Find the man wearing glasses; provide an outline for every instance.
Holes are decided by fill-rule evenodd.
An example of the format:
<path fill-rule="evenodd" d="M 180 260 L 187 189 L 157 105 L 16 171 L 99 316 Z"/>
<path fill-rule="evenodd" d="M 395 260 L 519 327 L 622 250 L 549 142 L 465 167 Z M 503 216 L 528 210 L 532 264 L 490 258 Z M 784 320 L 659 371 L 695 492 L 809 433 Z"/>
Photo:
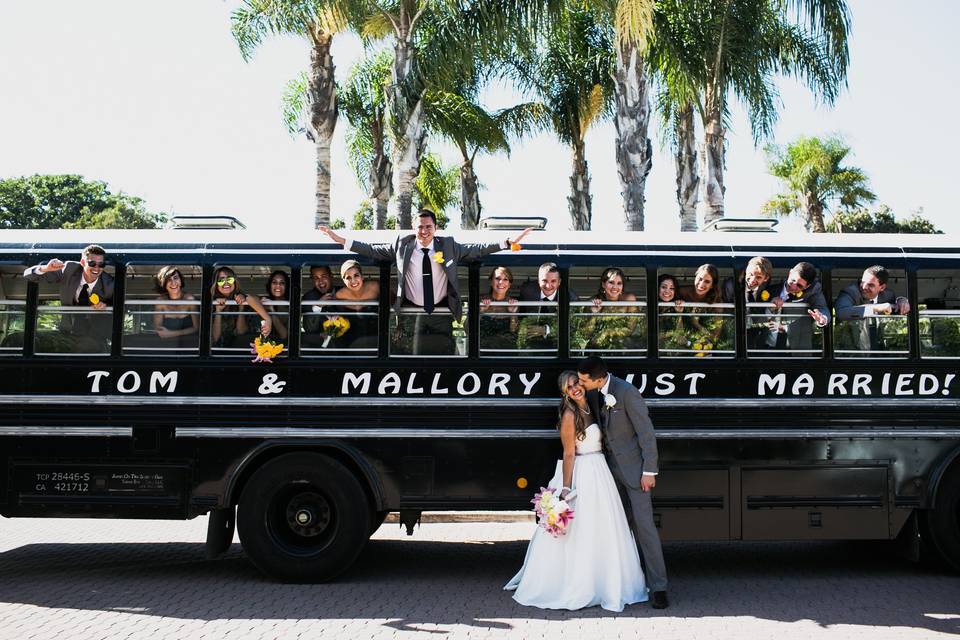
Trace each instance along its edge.
<path fill-rule="evenodd" d="M 32 282 L 40 282 L 59 283 L 59 294 L 61 307 L 87 307 L 92 310 L 103 310 L 112 302 L 114 287 L 114 278 L 104 271 L 105 263 L 105 251 L 100 245 L 89 245 L 82 250 L 80 261 L 62 261 L 55 258 L 24 270 L 24 278 Z M 110 333 L 109 317 L 100 318 L 98 314 L 74 314 L 64 313 L 60 320 L 60 330 L 74 335 L 105 339 Z"/>

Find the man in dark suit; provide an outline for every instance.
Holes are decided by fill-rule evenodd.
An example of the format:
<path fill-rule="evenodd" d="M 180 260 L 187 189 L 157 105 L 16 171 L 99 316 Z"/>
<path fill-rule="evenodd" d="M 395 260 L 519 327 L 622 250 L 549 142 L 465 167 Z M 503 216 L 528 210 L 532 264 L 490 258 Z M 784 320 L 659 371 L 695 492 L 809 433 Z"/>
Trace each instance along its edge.
<path fill-rule="evenodd" d="M 31 282 L 59 283 L 59 296 L 62 307 L 85 307 L 97 311 L 105 309 L 112 301 L 114 289 L 114 278 L 109 274 L 104 272 L 105 262 L 105 251 L 100 245 L 90 245 L 83 249 L 80 262 L 53 259 L 26 269 L 23 274 L 25 279 Z M 63 313 L 60 319 L 60 330 L 75 336 L 82 336 L 101 341 L 106 340 L 111 332 L 109 317 L 88 313 L 75 314 Z"/>
<path fill-rule="evenodd" d="M 773 269 L 772 264 L 769 260 L 761 256 L 756 256 L 749 261 L 745 269 L 741 282 L 744 299 L 747 304 L 771 302 L 776 294 L 775 286 L 772 280 Z M 770 332 L 768 325 L 770 319 L 769 313 L 760 308 L 748 306 L 746 310 L 748 320 L 747 325 L 747 349 L 767 349 L 766 339 Z M 723 302 L 732 304 L 736 299 L 735 279 L 731 277 L 724 280 L 722 287 Z"/>
<path fill-rule="evenodd" d="M 652 593 L 652 607 L 660 609 L 668 607 L 667 588 L 667 576 L 660 539 L 654 522 L 651 491 L 655 487 L 658 470 L 658 453 L 655 434 L 645 403 L 639 391 L 631 384 L 608 373 L 606 365 L 600 357 L 589 357 L 578 364 L 578 374 L 581 384 L 587 391 L 587 400 L 595 416 L 599 416 L 600 427 L 603 432 L 604 448 L 608 465 L 620 489 L 626 511 L 642 558 L 647 585 Z"/>
<path fill-rule="evenodd" d="M 836 298 L 834 306 L 838 321 L 848 321 L 847 325 L 858 328 L 857 339 L 861 349 L 869 351 L 881 350 L 879 335 L 879 328 L 875 316 L 898 315 L 906 315 L 910 309 L 909 301 L 904 296 L 898 296 L 886 287 L 890 274 L 882 265 L 873 265 L 864 271 L 859 283 L 852 283 L 844 288 Z"/>
<path fill-rule="evenodd" d="M 781 285 L 778 293 L 772 301 L 778 312 L 784 303 L 794 303 L 801 302 L 807 304 L 807 315 L 792 315 L 773 321 L 769 345 L 776 348 L 808 351 L 812 349 L 813 323 L 822 328 L 830 322 L 830 310 L 822 290 L 815 266 L 808 262 L 801 262 L 792 268 Z"/>
<path fill-rule="evenodd" d="M 539 266 L 537 282 L 528 281 L 520 287 L 520 300 L 524 302 L 543 302 L 543 306 L 522 306 L 519 311 L 523 314 L 518 331 L 521 345 L 527 349 L 546 350 L 557 350 L 557 326 L 559 295 L 561 278 L 558 266 L 551 261 Z"/>
<path fill-rule="evenodd" d="M 421 307 L 428 317 L 417 323 L 414 345 L 421 343 L 418 339 L 423 334 L 446 338 L 452 332 L 450 316 L 432 316 L 435 309 L 448 309 L 454 321 L 460 322 L 463 314 L 463 305 L 459 290 L 457 269 L 460 263 L 476 259 L 518 244 L 532 229 L 523 230 L 515 239 L 508 238 L 498 243 L 480 244 L 460 244 L 451 236 L 436 236 L 436 217 L 430 210 L 421 210 L 417 218 L 415 233 L 398 237 L 393 243 L 374 245 L 344 238 L 325 226 L 318 228 L 347 250 L 378 260 L 388 260 L 397 264 L 398 282 L 394 309 L 398 314 L 402 306 Z M 449 353 L 453 350 L 444 345 L 423 350 L 414 349 L 414 353 Z M 434 341 L 434 345 L 447 340 Z"/>

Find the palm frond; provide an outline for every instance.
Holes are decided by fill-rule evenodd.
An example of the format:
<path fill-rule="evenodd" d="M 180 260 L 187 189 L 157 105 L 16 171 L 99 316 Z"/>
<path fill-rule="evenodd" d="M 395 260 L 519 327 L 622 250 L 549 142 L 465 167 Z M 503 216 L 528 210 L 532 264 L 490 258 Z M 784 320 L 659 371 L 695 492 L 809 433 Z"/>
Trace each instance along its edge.
<path fill-rule="evenodd" d="M 309 108 L 310 99 L 307 74 L 302 72 L 287 83 L 282 98 L 282 107 L 283 119 L 288 133 L 292 136 L 304 133 L 307 129 L 304 121 Z"/>

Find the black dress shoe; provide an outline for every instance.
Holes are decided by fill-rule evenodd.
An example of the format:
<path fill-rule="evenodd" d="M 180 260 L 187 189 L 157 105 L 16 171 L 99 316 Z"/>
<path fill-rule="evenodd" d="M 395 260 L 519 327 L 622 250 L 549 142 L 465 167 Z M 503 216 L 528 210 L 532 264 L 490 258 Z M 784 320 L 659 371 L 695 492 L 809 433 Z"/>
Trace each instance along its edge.
<path fill-rule="evenodd" d="M 655 609 L 664 609 L 669 607 L 668 597 L 666 591 L 652 591 L 652 597 L 651 606 Z"/>

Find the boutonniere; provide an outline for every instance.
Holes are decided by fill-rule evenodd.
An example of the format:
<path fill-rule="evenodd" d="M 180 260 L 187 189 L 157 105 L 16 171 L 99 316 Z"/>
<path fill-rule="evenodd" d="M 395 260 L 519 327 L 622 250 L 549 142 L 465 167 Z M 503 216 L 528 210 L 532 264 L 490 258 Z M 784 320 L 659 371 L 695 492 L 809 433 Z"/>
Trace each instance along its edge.
<path fill-rule="evenodd" d="M 615 407 L 617 402 L 616 398 L 611 394 L 607 393 L 609 394 L 605 394 L 604 399 L 605 407 L 608 409 Z"/>
<path fill-rule="evenodd" d="M 89 295 L 89 301 L 91 305 L 95 305 L 99 304 L 100 300 L 98 294 L 94 293 Z"/>
<path fill-rule="evenodd" d="M 796 294 L 794 294 L 797 299 L 801 298 L 803 295 L 803 290 L 799 290 Z"/>
<path fill-rule="evenodd" d="M 438 251 L 434 254 L 433 258 L 434 262 L 438 263 L 439 264 L 443 264 L 444 262 L 444 256 L 442 251 Z"/>
<path fill-rule="evenodd" d="M 765 302 L 769 300 L 770 296 L 770 295 L 769 291 L 765 290 L 763 291 L 762 291 L 760 295 L 760 299 Z"/>

